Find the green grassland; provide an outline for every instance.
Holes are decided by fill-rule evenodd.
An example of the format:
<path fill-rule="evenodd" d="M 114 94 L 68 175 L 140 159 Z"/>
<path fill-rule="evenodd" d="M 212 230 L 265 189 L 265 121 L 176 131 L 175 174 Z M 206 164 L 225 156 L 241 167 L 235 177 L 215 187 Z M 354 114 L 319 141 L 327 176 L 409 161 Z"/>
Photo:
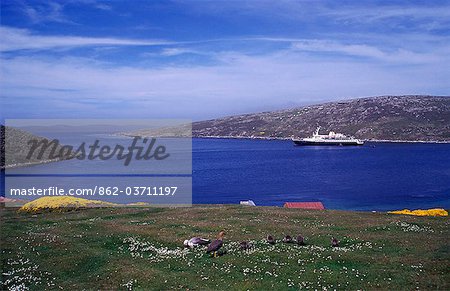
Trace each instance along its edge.
<path fill-rule="evenodd" d="M 339 289 L 343 290 L 372 289 L 408 290 L 419 289 L 450 289 L 450 234 L 448 217 L 417 217 L 376 213 L 301 210 L 272 207 L 213 206 L 195 206 L 188 208 L 115 208 L 91 209 L 61 213 L 23 214 L 11 208 L 1 208 L 1 269 L 3 289 L 84 289 L 88 290 L 191 289 L 214 290 L 283 289 Z M 207 255 L 204 248 L 186 249 L 182 247 L 183 240 L 195 236 L 213 238 L 221 229 L 226 232 L 224 243 L 225 254 L 215 259 Z M 269 233 L 280 239 L 287 234 L 294 236 L 301 234 L 306 238 L 307 246 L 279 243 L 272 246 L 264 241 Z M 249 251 L 241 251 L 238 243 L 243 240 L 249 241 L 254 245 Z M 330 242 L 333 235 L 340 240 L 340 247 L 332 248 Z"/>

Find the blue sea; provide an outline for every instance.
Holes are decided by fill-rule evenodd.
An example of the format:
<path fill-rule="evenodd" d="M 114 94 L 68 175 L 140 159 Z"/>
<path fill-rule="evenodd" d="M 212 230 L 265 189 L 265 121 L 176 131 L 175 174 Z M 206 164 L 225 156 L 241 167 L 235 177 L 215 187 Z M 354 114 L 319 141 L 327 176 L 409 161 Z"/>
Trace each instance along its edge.
<path fill-rule="evenodd" d="M 244 140 L 222 139 L 193 139 L 193 183 L 194 203 L 237 203 L 242 199 L 251 199 L 258 205 L 269 205 L 282 206 L 285 201 L 320 201 L 329 209 L 364 210 L 387 210 L 409 208 L 424 208 L 439 207 L 450 208 L 450 144 L 392 143 L 367 143 L 361 147 L 297 147 L 290 141 Z"/>
<path fill-rule="evenodd" d="M 394 143 L 367 143 L 361 147 L 297 147 L 290 141 L 272 140 L 222 139 L 209 139 L 193 138 L 192 143 L 192 203 L 197 204 L 236 204 L 243 200 L 251 199 L 258 205 L 282 206 L 284 202 L 321 201 L 327 209 L 375 211 L 442 207 L 450 209 L 450 144 Z M 63 174 L 68 169 L 83 168 L 83 161 L 75 160 L 68 160 L 59 162 L 17 169 L 15 173 L 26 175 L 44 169 Z M 109 138 L 112 143 L 123 141 L 120 137 Z M 99 173 L 105 166 L 105 161 L 98 165 Z M 116 164 L 106 164 L 107 168 Z M 71 144 L 69 139 L 64 142 Z"/>

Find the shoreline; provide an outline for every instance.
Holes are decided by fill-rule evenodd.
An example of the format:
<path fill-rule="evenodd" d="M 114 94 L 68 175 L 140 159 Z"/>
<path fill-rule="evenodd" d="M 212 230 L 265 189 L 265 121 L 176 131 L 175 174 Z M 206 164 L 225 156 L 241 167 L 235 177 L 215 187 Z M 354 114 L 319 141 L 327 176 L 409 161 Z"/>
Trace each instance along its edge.
<path fill-rule="evenodd" d="M 191 138 L 216 139 L 236 139 L 259 140 L 266 140 L 270 141 L 275 140 L 292 140 L 292 137 L 274 137 L 252 136 L 244 136 L 222 135 L 206 135 L 202 136 L 196 135 L 191 135 Z M 403 140 L 381 139 L 366 139 L 358 138 L 364 142 L 385 143 L 419 143 L 440 144 L 450 144 L 450 140 Z M 133 138 L 132 137 L 138 136 L 142 138 L 150 136 L 144 135 L 133 135 L 128 133 L 124 133 L 118 132 L 120 133 L 115 133 L 109 134 L 112 136 Z M 177 136 L 155 136 L 162 138 L 187 138 L 182 136 Z M 295 138 L 301 138 L 300 136 Z"/>
<path fill-rule="evenodd" d="M 238 136 L 193 136 L 190 138 L 205 139 L 226 139 L 255 140 L 278 141 L 292 141 L 292 138 L 282 137 L 260 137 Z M 450 140 L 448 141 L 437 141 L 415 140 L 393 140 L 371 139 L 362 139 L 362 141 L 372 143 L 381 143 L 404 144 L 450 144 Z M 67 158 L 61 158 L 49 159 L 41 161 L 22 163 L 0 166 L 0 170 L 4 170 L 24 167 L 28 167 L 38 165 L 45 164 L 67 160 L 73 159 L 75 156 Z M 130 138 L 131 136 L 123 134 L 117 133 L 115 134 L 110 134 L 113 136 L 118 136 Z M 179 138 L 174 136 L 175 137 L 163 137 L 166 138 Z M 139 137 L 145 137 L 144 135 Z"/>
<path fill-rule="evenodd" d="M 46 160 L 31 162 L 25 163 L 21 163 L 6 165 L 0 168 L 2 170 L 12 169 L 16 168 L 27 167 L 44 164 L 52 163 L 61 161 L 68 160 L 75 158 L 75 156 L 71 156 L 73 157 L 64 158 L 46 159 Z"/>
<path fill-rule="evenodd" d="M 188 205 L 173 205 L 147 204 L 143 205 L 123 203 L 118 203 L 106 207 L 112 208 L 165 208 L 169 209 L 184 208 L 206 208 L 204 209 L 213 208 L 236 207 L 241 207 L 245 209 L 286 209 L 291 212 L 294 209 L 303 211 L 326 212 L 339 212 L 362 213 L 377 213 L 386 214 L 393 211 L 412 210 L 410 211 L 418 210 L 443 209 L 450 212 L 450 208 L 443 206 L 411 207 L 406 206 L 388 209 L 350 209 L 332 208 L 318 209 L 296 208 L 287 208 L 283 206 L 271 205 L 258 205 L 252 206 L 242 205 L 238 203 L 199 203 Z M 25 204 L 36 200 L 43 197 L 67 197 L 82 198 L 88 200 L 95 200 L 77 196 L 67 195 L 60 196 L 40 196 L 30 200 L 26 199 L 14 198 L 4 196 L 0 196 L 0 200 L 6 200 L 4 201 L 0 201 L 0 203 L 5 203 L 5 206 L 10 207 L 16 207 L 18 208 Z M 109 202 L 105 200 L 99 200 L 97 201 Z M 99 208 L 97 207 L 87 207 L 90 208 Z M 13 201 L 6 201 L 11 200 Z"/>
<path fill-rule="evenodd" d="M 259 140 L 266 140 L 270 141 L 275 140 L 292 140 L 292 138 L 284 137 L 258 137 L 238 136 L 193 136 L 192 138 L 216 139 L 236 139 Z M 450 144 L 450 140 L 448 141 L 437 141 L 415 140 L 392 140 L 372 139 L 360 139 L 365 142 L 382 143 L 416 143 L 439 144 Z"/>

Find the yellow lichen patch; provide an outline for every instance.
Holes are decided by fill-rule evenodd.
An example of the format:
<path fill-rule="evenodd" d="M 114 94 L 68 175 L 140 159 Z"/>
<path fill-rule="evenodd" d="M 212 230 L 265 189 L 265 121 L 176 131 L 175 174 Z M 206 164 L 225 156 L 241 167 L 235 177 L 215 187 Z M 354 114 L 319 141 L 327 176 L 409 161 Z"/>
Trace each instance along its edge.
<path fill-rule="evenodd" d="M 53 197 L 47 196 L 49 197 L 42 197 L 27 203 L 22 206 L 19 211 L 29 212 L 52 211 L 61 211 L 72 210 L 81 208 L 100 207 L 110 207 L 118 205 L 113 203 L 103 201 L 95 200 L 90 200 L 82 198 L 78 198 L 69 196 L 61 196 Z"/>
<path fill-rule="evenodd" d="M 421 209 L 410 211 L 412 210 L 407 209 L 395 211 L 391 211 L 387 213 L 396 214 L 412 215 L 417 216 L 448 216 L 448 212 L 446 210 L 439 208 L 434 208 L 436 209 L 421 210 Z"/>

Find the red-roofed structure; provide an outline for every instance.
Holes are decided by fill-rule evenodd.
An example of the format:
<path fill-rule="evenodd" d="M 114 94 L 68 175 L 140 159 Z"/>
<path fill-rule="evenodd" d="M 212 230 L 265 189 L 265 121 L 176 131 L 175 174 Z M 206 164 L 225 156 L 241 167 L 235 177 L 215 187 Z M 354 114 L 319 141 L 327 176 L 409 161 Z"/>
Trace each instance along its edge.
<path fill-rule="evenodd" d="M 320 202 L 286 202 L 284 205 L 285 208 L 291 208 L 308 209 L 323 210 L 325 209 L 324 205 Z"/>

